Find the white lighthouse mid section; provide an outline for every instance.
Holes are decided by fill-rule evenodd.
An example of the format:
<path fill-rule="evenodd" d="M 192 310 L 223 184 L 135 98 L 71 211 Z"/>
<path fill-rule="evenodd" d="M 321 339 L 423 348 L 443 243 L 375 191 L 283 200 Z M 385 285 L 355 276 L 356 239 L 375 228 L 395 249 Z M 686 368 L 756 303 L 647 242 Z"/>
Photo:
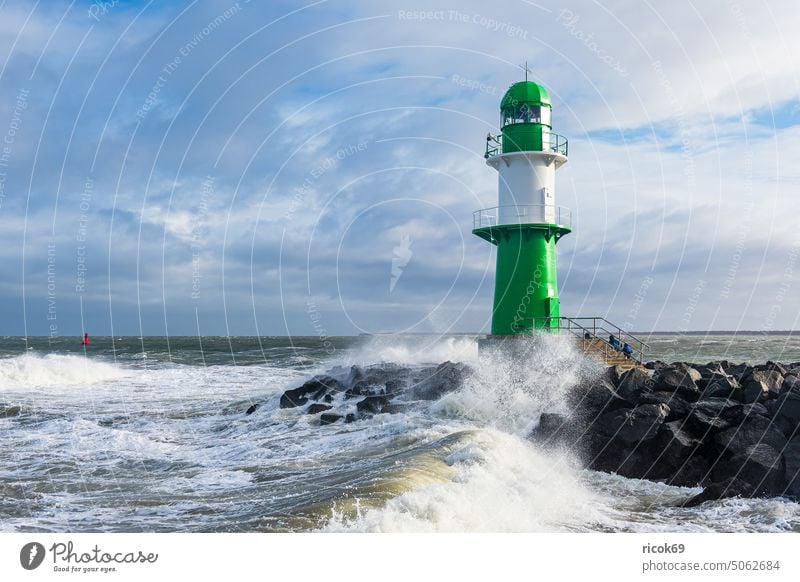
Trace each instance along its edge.
<path fill-rule="evenodd" d="M 498 225 L 540 223 L 559 224 L 569 217 L 560 217 L 555 201 L 555 170 L 568 161 L 566 156 L 553 152 L 524 151 L 518 152 L 502 153 L 487 159 L 487 164 L 498 171 Z"/>

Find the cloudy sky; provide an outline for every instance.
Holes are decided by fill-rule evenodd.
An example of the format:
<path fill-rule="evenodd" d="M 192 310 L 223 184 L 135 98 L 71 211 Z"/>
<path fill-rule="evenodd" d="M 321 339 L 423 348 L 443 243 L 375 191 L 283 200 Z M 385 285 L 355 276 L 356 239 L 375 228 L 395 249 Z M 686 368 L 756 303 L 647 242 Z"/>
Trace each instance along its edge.
<path fill-rule="evenodd" d="M 497 130 L 499 101 L 507 86 L 521 79 L 523 61 L 552 95 L 554 130 L 570 139 L 570 160 L 557 174 L 556 203 L 572 208 L 574 232 L 559 243 L 559 281 L 563 315 L 602 316 L 632 330 L 798 329 L 800 256 L 800 64 L 800 12 L 793 1 L 687 1 L 475 2 L 322 0 L 315 2 L 220 0 L 177 2 L 11 1 L 0 6 L 0 335 L 157 334 L 335 335 L 368 332 L 471 332 L 488 330 L 493 288 L 494 248 L 471 234 L 473 210 L 496 205 L 497 175 L 482 159 L 486 132 Z"/>

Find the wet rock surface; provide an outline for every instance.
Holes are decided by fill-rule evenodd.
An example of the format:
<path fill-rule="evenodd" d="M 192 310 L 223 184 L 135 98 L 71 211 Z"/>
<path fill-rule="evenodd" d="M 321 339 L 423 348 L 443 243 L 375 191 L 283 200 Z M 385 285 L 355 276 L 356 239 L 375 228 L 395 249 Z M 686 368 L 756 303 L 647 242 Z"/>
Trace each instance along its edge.
<path fill-rule="evenodd" d="M 800 499 L 800 363 L 751 366 L 724 361 L 705 364 L 649 362 L 645 367 L 626 370 L 611 366 L 590 381 L 583 381 L 570 392 L 567 414 L 543 413 L 530 438 L 545 445 L 564 447 L 578 453 L 588 468 L 678 486 L 703 487 L 703 492 L 685 501 L 688 506 L 733 496 L 783 496 Z M 301 408 L 321 426 L 353 423 L 379 415 L 404 412 L 423 401 L 433 401 L 460 388 L 473 371 L 465 364 L 446 362 L 437 366 L 409 367 L 393 364 L 337 368 L 286 391 L 280 398 L 280 408 Z"/>
<path fill-rule="evenodd" d="M 686 507 L 712 500 L 738 496 L 785 496 L 800 500 L 800 363 L 784 364 L 770 362 L 756 367 L 722 361 L 703 364 L 650 362 L 644 367 L 623 372 L 610 368 L 599 378 L 579 386 L 572 393 L 569 415 L 544 414 L 530 438 L 551 445 L 566 447 L 578 453 L 588 468 L 615 473 L 631 478 L 644 478 L 678 486 L 704 487 L 703 492 L 685 502 Z"/>
<path fill-rule="evenodd" d="M 459 363 L 446 362 L 436 366 L 410 368 L 394 364 L 366 366 L 353 366 L 347 369 L 337 368 L 324 375 L 316 376 L 298 387 L 285 391 L 280 399 L 280 408 L 306 407 L 306 413 L 312 415 L 320 414 L 319 422 L 322 427 L 341 421 L 348 424 L 380 414 L 394 414 L 406 411 L 415 401 L 436 400 L 462 386 L 465 379 L 472 371 L 467 365 Z"/>

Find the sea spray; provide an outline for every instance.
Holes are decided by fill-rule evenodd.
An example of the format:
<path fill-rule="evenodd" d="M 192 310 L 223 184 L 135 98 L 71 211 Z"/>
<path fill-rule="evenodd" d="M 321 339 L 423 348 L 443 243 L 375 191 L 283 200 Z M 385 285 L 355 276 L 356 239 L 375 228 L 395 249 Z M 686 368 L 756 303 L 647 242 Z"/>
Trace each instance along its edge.
<path fill-rule="evenodd" d="M 420 484 L 377 507 L 351 500 L 350 511 L 335 511 L 325 529 L 332 531 L 549 531 L 582 529 L 588 520 L 600 523 L 604 518 L 602 513 L 588 508 L 607 506 L 582 481 L 583 473 L 569 453 L 541 450 L 525 438 L 536 425 L 542 412 L 566 410 L 568 392 L 581 380 L 600 373 L 601 367 L 583 357 L 568 338 L 547 335 L 518 340 L 513 351 L 495 348 L 484 349 L 479 354 L 460 345 L 439 343 L 435 348 L 457 350 L 470 355 L 470 365 L 474 371 L 459 389 L 442 397 L 430 409 L 445 427 L 449 421 L 468 423 L 481 429 L 459 432 L 460 442 L 440 460 L 456 472 L 448 479 L 443 473 L 439 482 Z M 371 344 L 368 350 L 380 349 L 384 354 L 390 349 L 409 360 L 407 346 L 384 342 Z"/>
<path fill-rule="evenodd" d="M 478 346 L 475 338 L 467 336 L 393 336 L 372 336 L 365 344 L 342 355 L 338 361 L 341 365 L 385 363 L 391 363 L 408 365 L 437 364 L 447 361 L 470 363 L 478 360 Z"/>
<path fill-rule="evenodd" d="M 461 390 L 447 395 L 434 405 L 433 411 L 444 416 L 463 417 L 516 435 L 527 436 L 537 424 L 543 412 L 567 413 L 568 392 L 581 380 L 600 373 L 601 367 L 578 352 L 570 338 L 545 334 L 528 339 L 515 340 L 514 351 L 499 347 L 490 347 L 482 350 L 479 357 L 472 363 L 475 373 L 469 377 Z"/>

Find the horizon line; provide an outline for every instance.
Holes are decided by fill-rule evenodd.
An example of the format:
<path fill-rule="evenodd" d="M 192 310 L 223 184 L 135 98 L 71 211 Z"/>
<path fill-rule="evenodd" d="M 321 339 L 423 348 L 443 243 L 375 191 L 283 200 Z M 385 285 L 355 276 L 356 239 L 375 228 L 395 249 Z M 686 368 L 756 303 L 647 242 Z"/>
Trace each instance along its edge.
<path fill-rule="evenodd" d="M 677 336 L 726 335 L 800 335 L 800 330 L 723 330 L 689 331 L 659 330 L 657 331 L 636 331 L 624 332 L 629 335 L 673 335 Z M 156 335 L 134 335 L 130 334 L 96 335 L 89 334 L 90 337 L 99 338 L 137 338 L 218 337 L 256 337 L 317 338 L 317 335 L 287 334 L 274 335 L 270 334 L 261 335 L 235 334 L 224 335 L 220 334 L 194 335 L 175 334 L 171 335 L 160 334 Z M 379 332 L 375 333 L 368 333 L 337 335 L 325 336 L 331 338 L 398 336 L 487 336 L 492 335 L 484 332 L 451 332 L 447 333 L 423 332 L 398 333 L 393 332 Z M 55 340 L 69 338 L 82 338 L 84 334 L 68 335 L 60 335 L 53 337 L 46 335 L 28 334 L 30 335 L 6 335 L 0 336 L 4 339 L 19 338 L 19 339 L 40 338 Z"/>

